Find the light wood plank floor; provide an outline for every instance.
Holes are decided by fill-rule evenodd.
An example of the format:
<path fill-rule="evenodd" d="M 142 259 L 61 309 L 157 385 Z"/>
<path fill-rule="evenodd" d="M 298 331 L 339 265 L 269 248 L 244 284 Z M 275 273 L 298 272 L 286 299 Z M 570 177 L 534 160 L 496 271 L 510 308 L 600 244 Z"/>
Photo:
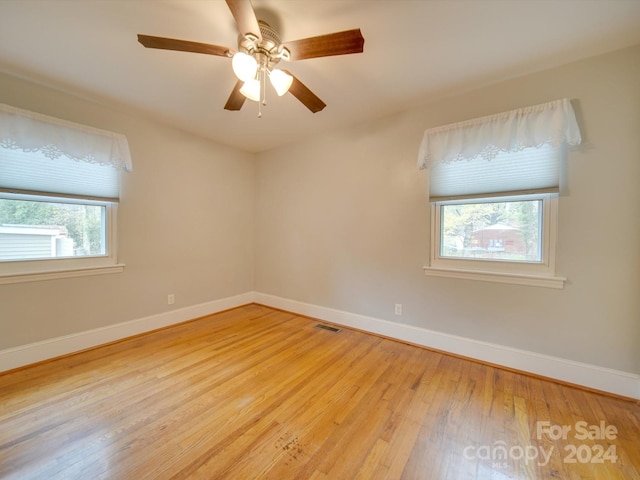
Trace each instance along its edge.
<path fill-rule="evenodd" d="M 437 353 L 359 332 L 344 330 L 338 333 L 316 328 L 317 321 L 256 305 L 250 305 L 142 336 L 0 376 L 0 479 L 254 479 L 513 479 L 640 479 L 640 406 L 636 403 L 584 391 Z M 597 438 L 582 438 L 585 430 Z M 560 433 L 568 427 L 564 440 Z"/>

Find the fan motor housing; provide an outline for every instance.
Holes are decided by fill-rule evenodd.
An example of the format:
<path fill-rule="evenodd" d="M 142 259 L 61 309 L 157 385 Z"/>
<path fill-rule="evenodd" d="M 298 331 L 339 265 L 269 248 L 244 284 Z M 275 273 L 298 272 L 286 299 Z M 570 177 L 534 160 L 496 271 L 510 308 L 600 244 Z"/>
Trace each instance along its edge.
<path fill-rule="evenodd" d="M 261 40 L 250 34 L 243 36 L 239 36 L 238 41 L 238 50 L 251 55 L 257 53 L 265 55 L 268 59 L 271 65 L 278 63 L 282 59 L 288 60 L 290 57 L 289 51 L 281 45 L 281 41 L 279 33 L 267 23 L 261 20 L 258 20 L 260 31 L 262 38 Z"/>

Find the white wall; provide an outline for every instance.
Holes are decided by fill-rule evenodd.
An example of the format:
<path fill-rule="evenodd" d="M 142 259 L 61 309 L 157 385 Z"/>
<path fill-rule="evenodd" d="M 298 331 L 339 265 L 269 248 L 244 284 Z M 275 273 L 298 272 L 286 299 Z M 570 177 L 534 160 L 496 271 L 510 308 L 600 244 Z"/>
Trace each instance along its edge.
<path fill-rule="evenodd" d="M 0 286 L 0 350 L 134 320 L 251 291 L 253 283 L 254 156 L 234 150 L 145 119 L 133 113 L 88 101 L 5 75 L 0 75 L 0 102 L 69 120 L 125 134 L 128 138 L 134 165 L 133 172 L 124 174 L 118 223 L 119 261 L 126 265 L 124 273 L 17 284 Z M 175 293 L 176 305 L 167 306 L 168 293 Z"/>
<path fill-rule="evenodd" d="M 633 373 L 640 373 L 640 187 L 640 46 L 483 88 L 395 115 L 260 154 L 257 162 L 255 290 L 269 295 L 419 327 L 519 349 Z M 561 193 L 557 274 L 569 278 L 563 290 L 423 276 L 422 267 L 428 259 L 429 227 L 426 173 L 416 170 L 418 146 L 424 129 L 564 97 L 572 99 L 582 130 L 584 145 L 569 155 Z M 393 316 L 394 303 L 404 304 L 403 317 Z"/>
<path fill-rule="evenodd" d="M 135 170 L 124 177 L 119 219 L 120 261 L 126 264 L 125 273 L 0 286 L 0 355 L 5 351 L 6 365 L 28 364 L 47 341 L 52 355 L 100 342 L 107 330 L 112 337 L 206 313 L 208 309 L 256 299 L 290 299 L 289 305 L 312 305 L 357 314 L 360 322 L 379 319 L 626 372 L 640 374 L 640 214 L 640 134 L 640 46 L 425 104 L 398 115 L 372 121 L 254 156 L 230 149 L 115 108 L 85 100 L 0 74 L 0 102 L 123 133 L 129 138 Z M 425 173 L 416 168 L 418 145 L 426 128 L 561 98 L 571 97 L 583 132 L 584 147 L 569 154 L 560 206 L 558 274 L 570 279 L 563 290 L 428 277 L 421 270 L 428 257 L 429 223 Z M 395 302 L 405 305 L 402 318 L 392 315 Z M 176 305 L 166 306 L 167 293 L 176 294 Z"/>

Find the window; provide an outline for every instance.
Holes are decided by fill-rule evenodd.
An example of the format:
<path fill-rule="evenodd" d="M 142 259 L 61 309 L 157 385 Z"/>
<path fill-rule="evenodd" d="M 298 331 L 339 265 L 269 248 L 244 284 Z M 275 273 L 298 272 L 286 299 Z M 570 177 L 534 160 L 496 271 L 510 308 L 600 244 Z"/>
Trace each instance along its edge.
<path fill-rule="evenodd" d="M 459 274 L 464 271 L 484 273 L 484 276 L 463 276 L 467 278 L 495 279 L 485 274 L 503 274 L 508 276 L 497 279 L 504 282 L 518 281 L 513 275 L 553 276 L 555 272 L 555 221 L 557 214 L 557 194 L 538 194 L 518 195 L 503 197 L 437 201 L 432 203 L 431 211 L 432 221 L 432 231 L 430 265 L 432 269 L 450 270 Z M 518 283 L 531 283 L 526 280 Z"/>
<path fill-rule="evenodd" d="M 106 226 L 107 222 L 106 213 L 108 204 L 91 204 L 87 202 L 46 201 L 37 197 L 25 196 L 21 198 L 4 198 L 0 197 L 0 261 L 79 257 L 105 255 L 107 251 Z"/>
<path fill-rule="evenodd" d="M 508 197 L 500 201 L 493 200 L 487 201 L 478 200 L 473 203 L 463 202 L 440 202 L 436 204 L 437 220 L 440 229 L 438 258 L 508 261 L 533 263 L 542 261 L 542 240 L 543 198 L 532 198 Z"/>
<path fill-rule="evenodd" d="M 425 274 L 562 288 L 565 278 L 555 276 L 556 229 L 560 166 L 567 152 L 566 144 L 580 144 L 580 135 L 570 103 L 567 99 L 426 131 L 421 150 L 420 167 L 429 169 L 429 180 L 431 211 L 431 240 L 429 264 L 425 268 Z"/>
<path fill-rule="evenodd" d="M 131 166 L 126 139 L 120 135 L 79 125 L 0 104 L 0 283 L 10 283 L 68 276 L 121 272 L 123 267 L 117 263 L 116 225 L 121 170 L 130 170 Z"/>

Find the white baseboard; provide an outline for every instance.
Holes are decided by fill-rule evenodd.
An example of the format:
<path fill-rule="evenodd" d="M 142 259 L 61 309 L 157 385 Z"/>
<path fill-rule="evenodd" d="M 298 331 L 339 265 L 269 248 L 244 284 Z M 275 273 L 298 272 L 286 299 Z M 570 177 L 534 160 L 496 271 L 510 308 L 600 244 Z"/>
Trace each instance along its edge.
<path fill-rule="evenodd" d="M 513 348 L 449 334 L 433 331 L 413 326 L 342 311 L 256 292 L 254 296 L 254 302 L 337 324 L 439 350 L 489 363 L 570 383 L 635 399 L 640 399 L 640 375 Z"/>
<path fill-rule="evenodd" d="M 0 372 L 61 356 L 200 317 L 254 302 L 306 316 L 446 352 L 586 387 L 640 400 L 640 375 L 583 363 L 434 331 L 408 325 L 310 304 L 258 292 L 249 292 L 243 294 L 170 311 L 130 321 L 11 348 L 0 351 Z"/>
<path fill-rule="evenodd" d="M 145 317 L 130 321 L 54 338 L 0 351 L 0 372 L 9 370 L 41 361 L 65 355 L 132 336 L 215 313 L 253 302 L 253 292 L 212 301 Z"/>

